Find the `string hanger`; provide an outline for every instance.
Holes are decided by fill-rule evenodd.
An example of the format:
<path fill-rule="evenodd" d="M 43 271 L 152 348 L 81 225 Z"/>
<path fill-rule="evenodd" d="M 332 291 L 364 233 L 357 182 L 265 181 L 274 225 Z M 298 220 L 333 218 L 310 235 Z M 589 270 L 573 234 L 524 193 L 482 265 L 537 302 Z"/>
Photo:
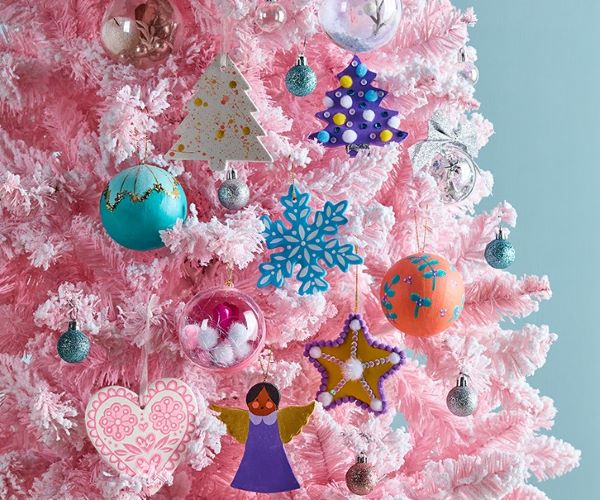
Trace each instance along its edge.
<path fill-rule="evenodd" d="M 233 274 L 233 266 L 229 265 L 227 265 L 227 276 L 224 284 L 225 284 L 226 287 L 232 288 L 234 287 Z"/>
<path fill-rule="evenodd" d="M 274 361 L 274 356 L 272 350 L 268 348 L 265 348 L 259 357 L 259 362 L 263 377 L 263 382 L 266 382 L 268 378 L 272 362 Z"/>
<path fill-rule="evenodd" d="M 354 313 L 357 314 L 359 313 L 359 267 L 357 264 L 355 267 L 355 283 L 354 306 Z M 355 244 L 355 254 L 359 255 L 358 254 L 358 246 L 359 245 Z"/>
<path fill-rule="evenodd" d="M 424 221 L 422 227 L 422 233 L 423 237 L 421 242 L 419 223 L 419 217 L 415 211 L 414 217 L 415 229 L 415 234 L 417 249 L 418 252 L 422 253 L 425 251 L 428 233 L 431 231 L 431 227 L 429 225 L 429 217 L 427 214 L 424 218 Z M 427 205 L 426 210 L 427 212 L 428 207 Z"/>

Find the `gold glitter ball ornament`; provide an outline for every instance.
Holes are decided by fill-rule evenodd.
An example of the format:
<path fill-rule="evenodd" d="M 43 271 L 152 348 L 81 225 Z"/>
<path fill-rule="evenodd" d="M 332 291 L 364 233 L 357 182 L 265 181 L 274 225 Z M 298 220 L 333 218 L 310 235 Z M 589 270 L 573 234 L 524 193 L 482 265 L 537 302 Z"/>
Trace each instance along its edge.
<path fill-rule="evenodd" d="M 372 466 L 368 464 L 366 455 L 360 454 L 357 458 L 356 463 L 349 468 L 346 474 L 346 483 L 349 490 L 354 494 L 361 496 L 367 495 L 372 492 L 377 485 L 377 480 L 375 472 Z"/>

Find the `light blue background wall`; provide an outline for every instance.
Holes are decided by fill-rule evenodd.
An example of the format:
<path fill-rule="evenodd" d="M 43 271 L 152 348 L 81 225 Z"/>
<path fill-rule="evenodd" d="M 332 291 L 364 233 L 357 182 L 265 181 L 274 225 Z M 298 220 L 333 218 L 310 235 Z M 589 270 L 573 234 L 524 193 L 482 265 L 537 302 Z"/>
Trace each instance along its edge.
<path fill-rule="evenodd" d="M 547 324 L 560 336 L 550 352 L 547 363 L 531 380 L 532 384 L 554 400 L 558 410 L 553 434 L 572 443 L 583 451 L 581 466 L 568 475 L 542 483 L 540 487 L 553 499 L 598 499 L 600 452 L 598 429 L 600 421 L 600 365 L 598 358 L 600 339 L 598 320 L 600 314 L 599 265 L 597 260 L 600 254 L 600 173 L 599 154 L 600 116 L 600 0 L 576 0 L 568 2 L 553 0 L 452 0 L 461 8 L 473 6 L 480 21 L 471 30 L 471 43 L 478 51 L 480 76 L 476 96 L 481 101 L 483 114 L 494 123 L 496 133 L 478 158 L 482 167 L 493 172 L 495 179 L 493 198 L 482 204 L 482 209 L 506 198 L 519 213 L 517 228 L 510 234 L 519 256 L 511 270 L 517 274 L 548 274 L 553 290 L 553 300 L 542 303 L 540 312 L 527 320 Z"/>

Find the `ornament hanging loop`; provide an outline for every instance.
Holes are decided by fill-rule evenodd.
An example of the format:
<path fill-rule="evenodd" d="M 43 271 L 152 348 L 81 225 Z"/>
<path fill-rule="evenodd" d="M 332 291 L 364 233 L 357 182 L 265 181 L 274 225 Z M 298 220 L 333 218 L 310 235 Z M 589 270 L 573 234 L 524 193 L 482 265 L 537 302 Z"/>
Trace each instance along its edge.
<path fill-rule="evenodd" d="M 259 362 L 261 369 L 263 377 L 262 381 L 265 382 L 267 381 L 272 363 L 274 359 L 273 351 L 267 347 L 261 354 L 259 358 Z"/>
<path fill-rule="evenodd" d="M 76 321 L 78 311 L 73 299 L 69 299 L 68 301 L 69 309 L 69 318 L 70 322 L 72 322 Z"/>
<path fill-rule="evenodd" d="M 354 305 L 354 311 L 357 315 L 358 314 L 359 310 L 359 267 L 357 264 L 355 267 L 355 284 Z M 358 246 L 359 245 L 355 244 L 355 254 L 359 255 L 358 254 Z"/>
<path fill-rule="evenodd" d="M 417 252 L 424 253 L 425 251 L 427 239 L 428 234 L 431 229 L 429 225 L 429 216 L 427 215 L 424 217 L 424 221 L 422 227 L 422 235 L 423 237 L 421 242 L 419 223 L 419 218 L 416 211 L 414 215 L 415 229 L 415 233 L 417 248 Z M 428 205 L 425 210 L 428 211 Z"/>
<path fill-rule="evenodd" d="M 227 267 L 227 277 L 225 282 L 225 286 L 229 288 L 233 288 L 234 286 L 233 273 L 233 268 L 230 264 Z"/>

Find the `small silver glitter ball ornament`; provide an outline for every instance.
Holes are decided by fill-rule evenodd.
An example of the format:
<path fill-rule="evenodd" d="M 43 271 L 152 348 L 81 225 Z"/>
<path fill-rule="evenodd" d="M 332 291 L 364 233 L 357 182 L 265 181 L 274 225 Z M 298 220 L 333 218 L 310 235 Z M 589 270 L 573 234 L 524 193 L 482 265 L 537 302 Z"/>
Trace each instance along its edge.
<path fill-rule="evenodd" d="M 220 202 L 223 207 L 229 210 L 239 210 L 245 207 L 249 200 L 250 193 L 247 184 L 237 178 L 236 170 L 230 170 L 227 174 L 227 179 L 220 185 L 218 192 L 218 197 Z"/>
<path fill-rule="evenodd" d="M 68 330 L 61 335 L 57 344 L 57 350 L 60 358 L 69 363 L 78 363 L 82 361 L 88 356 L 90 348 L 90 340 L 84 333 L 78 330 L 76 321 L 70 321 Z"/>
<path fill-rule="evenodd" d="M 349 468 L 346 474 L 346 483 L 349 490 L 354 494 L 361 496 L 368 495 L 377 486 L 377 480 L 375 472 L 372 466 L 367 463 L 367 458 L 365 454 L 361 453 L 357 458 L 356 463 Z"/>
<path fill-rule="evenodd" d="M 465 200 L 472 192 L 476 182 L 478 169 L 472 158 L 463 148 L 456 144 L 452 143 L 448 143 L 443 145 L 439 152 L 435 155 L 429 168 L 429 172 L 436 182 L 440 190 L 441 198 L 444 203 L 455 203 Z"/>
<path fill-rule="evenodd" d="M 301 97 L 309 95 L 315 90 L 317 83 L 317 78 L 315 72 L 307 65 L 305 56 L 300 54 L 295 65 L 287 72 L 285 80 L 286 86 L 289 92 L 296 96 Z"/>
<path fill-rule="evenodd" d="M 470 416 L 475 410 L 477 406 L 477 395 L 472 388 L 468 387 L 468 375 L 461 373 L 458 378 L 456 387 L 452 388 L 449 392 L 446 400 L 448 409 L 456 416 Z"/>
<path fill-rule="evenodd" d="M 516 255 L 515 249 L 514 248 L 510 241 L 506 240 L 501 228 L 499 228 L 495 239 L 490 242 L 486 247 L 484 255 L 487 262 L 490 266 L 496 269 L 506 269 L 514 262 Z"/>

